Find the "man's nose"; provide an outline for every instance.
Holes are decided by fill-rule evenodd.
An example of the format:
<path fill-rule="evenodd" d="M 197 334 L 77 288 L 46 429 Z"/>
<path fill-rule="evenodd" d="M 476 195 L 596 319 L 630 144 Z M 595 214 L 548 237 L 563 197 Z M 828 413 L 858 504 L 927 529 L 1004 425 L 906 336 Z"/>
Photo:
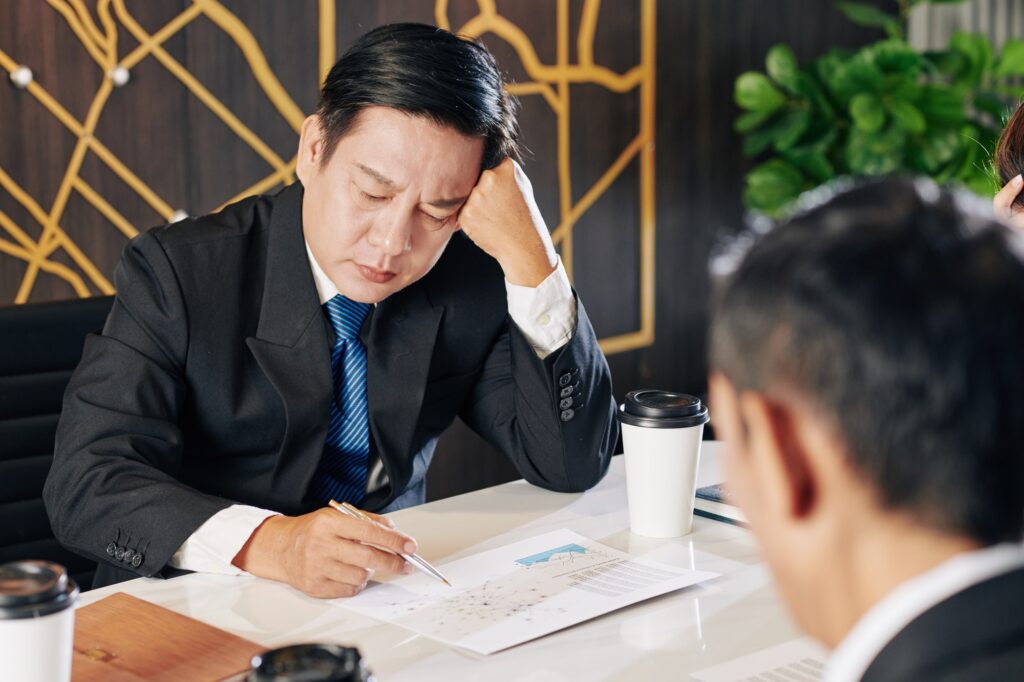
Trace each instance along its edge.
<path fill-rule="evenodd" d="M 411 250 L 411 215 L 400 207 L 396 206 L 391 210 L 383 211 L 378 217 L 370 233 L 370 243 L 384 252 L 388 256 L 395 257 Z"/>

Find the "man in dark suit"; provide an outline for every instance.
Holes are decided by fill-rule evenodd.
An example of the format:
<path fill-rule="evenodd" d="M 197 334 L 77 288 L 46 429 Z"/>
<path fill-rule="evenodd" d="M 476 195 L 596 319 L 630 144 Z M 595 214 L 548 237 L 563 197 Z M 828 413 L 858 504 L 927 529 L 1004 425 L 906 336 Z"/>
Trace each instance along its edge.
<path fill-rule="evenodd" d="M 978 682 L 1024 679 L 1024 456 L 1024 236 L 997 222 L 982 202 L 924 180 L 886 179 L 808 200 L 802 211 L 723 263 L 736 266 L 721 290 L 713 322 L 711 400 L 718 430 L 726 442 L 725 468 L 730 494 L 745 512 L 786 602 L 803 628 L 834 651 L 825 674 L 828 681 L 967 680 Z"/>
<path fill-rule="evenodd" d="M 275 195 L 248 198 L 219 213 L 150 231 L 129 243 L 116 274 L 118 297 L 102 333 L 88 337 L 80 365 L 67 390 L 45 497 L 54 531 L 63 544 L 100 562 L 97 585 L 178 569 L 253 574 L 286 582 L 314 596 L 332 597 L 356 594 L 374 571 L 408 570 L 394 552 L 415 552 L 416 544 L 381 516 L 376 524 L 352 519 L 324 506 L 333 497 L 380 513 L 424 501 L 424 477 L 438 437 L 458 416 L 508 456 L 529 482 L 557 491 L 583 491 L 602 478 L 617 437 L 609 373 L 584 309 L 570 287 L 524 175 L 514 160 L 517 135 L 513 108 L 491 55 L 482 46 L 432 27 L 407 24 L 382 27 L 359 39 L 325 80 L 319 110 L 303 124 L 297 163 L 299 182 Z"/>

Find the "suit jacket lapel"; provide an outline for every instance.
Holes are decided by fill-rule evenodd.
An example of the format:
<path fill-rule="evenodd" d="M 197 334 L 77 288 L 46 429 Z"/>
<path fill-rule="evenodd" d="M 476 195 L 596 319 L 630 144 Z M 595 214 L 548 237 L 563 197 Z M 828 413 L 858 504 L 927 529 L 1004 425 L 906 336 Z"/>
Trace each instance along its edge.
<path fill-rule="evenodd" d="M 422 404 L 434 347 L 444 307 L 432 305 L 421 281 L 379 303 L 363 331 L 362 337 L 367 349 L 367 372 L 370 427 L 377 451 L 371 459 L 368 483 L 368 496 L 363 505 L 370 509 L 379 509 L 404 490 L 412 472 L 412 440 Z"/>
<path fill-rule="evenodd" d="M 282 399 L 286 425 L 275 468 L 274 494 L 300 505 L 321 455 L 326 434 L 331 393 L 330 358 L 327 335 L 327 325 L 319 303 L 305 248 L 301 220 L 303 190 L 298 182 L 281 192 L 275 201 L 268 230 L 265 278 L 260 316 L 256 336 L 247 338 L 247 344 L 259 365 Z"/>

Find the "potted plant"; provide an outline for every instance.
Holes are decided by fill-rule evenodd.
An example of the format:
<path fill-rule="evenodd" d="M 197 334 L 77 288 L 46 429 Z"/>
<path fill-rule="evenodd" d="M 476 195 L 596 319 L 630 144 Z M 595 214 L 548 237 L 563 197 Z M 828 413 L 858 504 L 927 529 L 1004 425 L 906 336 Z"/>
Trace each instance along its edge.
<path fill-rule="evenodd" d="M 1003 122 L 1024 92 L 1018 82 L 1024 71 L 1024 40 L 1007 40 L 998 56 L 986 36 L 962 32 L 956 33 L 945 50 L 921 53 L 907 42 L 905 31 L 909 11 L 929 0 L 893 0 L 893 14 L 874 6 L 850 1 L 835 4 L 854 23 L 882 28 L 888 37 L 854 51 L 834 49 L 801 67 L 789 46 L 780 43 L 767 53 L 765 72 L 751 71 L 741 74 L 735 82 L 734 100 L 744 112 L 735 120 L 735 130 L 743 136 L 743 153 L 761 160 L 747 175 L 743 201 L 750 210 L 775 215 L 802 192 L 842 175 L 875 175 L 900 172 L 928 175 L 940 182 L 959 182 L 981 195 L 991 196 L 997 189 L 990 159 Z M 930 0 L 948 3 L 962 0 Z"/>

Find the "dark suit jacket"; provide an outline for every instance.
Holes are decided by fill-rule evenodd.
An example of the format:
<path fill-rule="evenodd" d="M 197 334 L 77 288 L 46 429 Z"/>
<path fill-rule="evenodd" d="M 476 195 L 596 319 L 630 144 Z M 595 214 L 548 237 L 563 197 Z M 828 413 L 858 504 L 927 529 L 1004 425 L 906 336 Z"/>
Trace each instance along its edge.
<path fill-rule="evenodd" d="M 82 359 L 68 387 L 44 496 L 56 537 L 70 549 L 100 561 L 96 585 L 160 573 L 173 553 L 211 515 L 236 502 L 299 515 L 316 507 L 305 495 L 324 446 L 332 389 L 329 350 L 333 333 L 321 308 L 305 250 L 301 224 L 302 187 L 297 184 L 275 195 L 247 199 L 217 214 L 153 230 L 130 241 L 115 276 L 118 295 L 102 333 L 87 337 Z M 378 304 L 364 326 L 372 449 L 365 508 L 382 511 L 424 501 L 424 476 L 439 436 L 458 416 L 510 458 L 527 481 L 557 491 L 579 491 L 594 485 L 604 475 L 618 435 L 608 369 L 582 304 L 572 341 L 542 362 L 508 316 L 503 274 L 496 262 L 457 232 L 434 268 L 423 279 Z"/>
<path fill-rule="evenodd" d="M 989 579 L 962 591 L 930 609 L 913 621 L 888 643 L 872 663 L 862 678 L 863 682 L 905 682 L 918 680 L 932 682 L 1005 682 L 1024 679 L 1024 568 Z"/>

